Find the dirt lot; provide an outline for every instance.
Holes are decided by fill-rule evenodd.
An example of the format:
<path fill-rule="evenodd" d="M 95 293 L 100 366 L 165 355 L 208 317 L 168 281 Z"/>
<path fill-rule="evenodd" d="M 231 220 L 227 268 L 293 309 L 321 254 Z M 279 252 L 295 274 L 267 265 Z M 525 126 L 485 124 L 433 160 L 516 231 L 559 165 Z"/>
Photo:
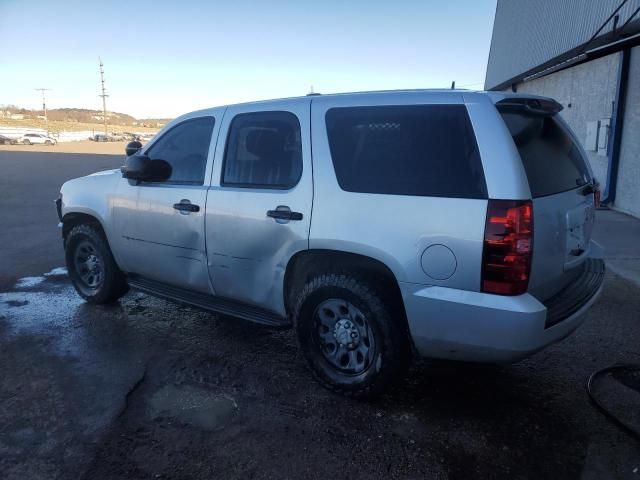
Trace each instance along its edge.
<path fill-rule="evenodd" d="M 111 307 L 95 307 L 82 302 L 69 283 L 62 267 L 62 251 L 51 201 L 63 179 L 119 165 L 121 156 L 9 152 L 0 153 L 2 202 L 0 240 L 0 469 L 1 479 L 115 478 L 241 479 L 444 478 L 586 478 L 640 478 L 640 446 L 592 407 L 583 387 L 591 372 L 614 362 L 640 362 L 640 292 L 635 285 L 609 273 L 604 293 L 581 328 L 569 338 L 516 365 L 498 367 L 420 361 L 394 389 L 373 402 L 357 402 L 331 394 L 312 381 L 290 331 L 273 330 L 232 318 L 212 315 L 133 292 Z M 628 390 L 609 383 L 602 393 L 606 400 L 615 399 L 621 413 L 638 411 Z"/>

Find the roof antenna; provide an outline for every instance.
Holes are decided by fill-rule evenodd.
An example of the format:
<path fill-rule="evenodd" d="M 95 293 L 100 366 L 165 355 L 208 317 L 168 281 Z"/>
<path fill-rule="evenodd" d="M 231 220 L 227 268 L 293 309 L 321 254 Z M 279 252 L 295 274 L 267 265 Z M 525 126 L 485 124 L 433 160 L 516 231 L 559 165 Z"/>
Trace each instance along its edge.
<path fill-rule="evenodd" d="M 313 85 L 310 85 L 310 89 L 308 94 L 311 95 L 313 95 L 315 93 L 314 90 Z"/>
<path fill-rule="evenodd" d="M 454 90 L 455 88 L 455 81 L 456 80 L 452 81 L 451 85 L 451 89 Z"/>

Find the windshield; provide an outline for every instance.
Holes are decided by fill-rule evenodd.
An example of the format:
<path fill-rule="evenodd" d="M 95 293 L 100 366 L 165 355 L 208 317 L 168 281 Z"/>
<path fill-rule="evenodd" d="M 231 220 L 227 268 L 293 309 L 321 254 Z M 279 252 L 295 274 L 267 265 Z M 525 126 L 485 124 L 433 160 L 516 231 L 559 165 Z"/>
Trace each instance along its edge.
<path fill-rule="evenodd" d="M 591 179 L 589 172 L 579 148 L 574 142 L 571 136 L 554 116 L 542 116 L 510 111 L 502 111 L 501 115 L 509 129 L 519 153 L 528 178 L 531 193 L 534 198 L 550 195 L 570 190 L 589 183 Z"/>

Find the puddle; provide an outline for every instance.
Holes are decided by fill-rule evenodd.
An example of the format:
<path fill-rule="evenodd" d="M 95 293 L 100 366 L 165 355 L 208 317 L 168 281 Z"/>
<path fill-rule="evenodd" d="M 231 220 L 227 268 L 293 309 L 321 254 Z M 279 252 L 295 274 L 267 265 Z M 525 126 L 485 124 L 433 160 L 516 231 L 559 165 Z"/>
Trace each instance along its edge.
<path fill-rule="evenodd" d="M 15 288 L 31 288 L 38 285 L 46 280 L 44 276 L 38 276 L 36 277 L 24 277 L 18 280 L 15 285 Z"/>
<path fill-rule="evenodd" d="M 149 407 L 152 418 L 156 418 L 164 416 L 169 416 L 183 422 L 202 429 L 212 431 L 223 429 L 232 419 L 238 407 L 233 399 L 224 395 L 217 394 L 205 389 L 193 386 L 183 385 L 184 386 L 166 385 L 155 393 L 149 401 Z"/>

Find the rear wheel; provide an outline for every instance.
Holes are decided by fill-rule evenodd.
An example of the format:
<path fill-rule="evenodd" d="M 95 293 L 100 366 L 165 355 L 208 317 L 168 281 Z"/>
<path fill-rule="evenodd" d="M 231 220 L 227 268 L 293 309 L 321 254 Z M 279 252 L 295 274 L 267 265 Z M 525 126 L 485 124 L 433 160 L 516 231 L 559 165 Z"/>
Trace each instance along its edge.
<path fill-rule="evenodd" d="M 30 145 L 31 143 L 29 139 L 24 139 L 22 143 L 26 145 Z"/>
<path fill-rule="evenodd" d="M 65 246 L 65 254 L 67 269 L 73 285 L 80 296 L 89 302 L 99 304 L 111 303 L 125 294 L 128 290 L 125 276 L 116 264 L 106 240 L 101 231 L 95 226 L 91 224 L 83 224 L 73 227 L 66 237 Z"/>
<path fill-rule="evenodd" d="M 407 335 L 402 323 L 392 317 L 388 307 L 370 283 L 347 275 L 326 274 L 318 276 L 305 285 L 294 310 L 294 322 L 301 348 L 312 371 L 320 382 L 335 392 L 354 397 L 367 397 L 379 393 L 395 379 L 401 377 L 408 363 L 410 349 Z"/>

